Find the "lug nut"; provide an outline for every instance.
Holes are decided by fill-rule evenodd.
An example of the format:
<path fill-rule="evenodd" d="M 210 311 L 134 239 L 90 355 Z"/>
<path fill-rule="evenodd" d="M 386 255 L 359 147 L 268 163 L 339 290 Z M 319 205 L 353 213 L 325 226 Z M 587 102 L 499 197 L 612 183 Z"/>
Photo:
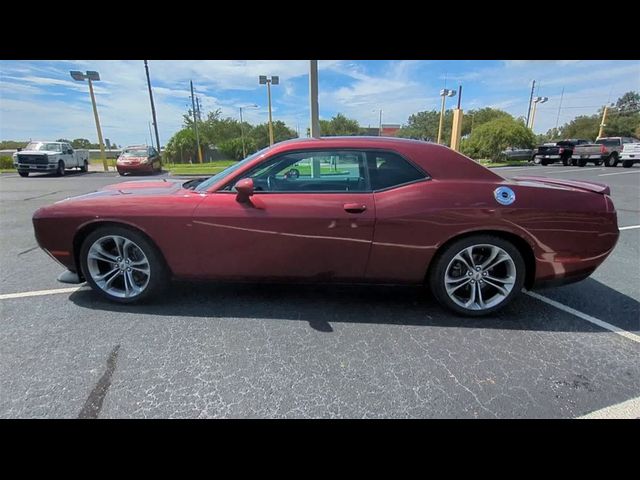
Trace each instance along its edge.
<path fill-rule="evenodd" d="M 483 272 L 482 274 L 483 276 L 487 276 L 489 274 L 487 272 Z"/>
<path fill-rule="evenodd" d="M 127 272 L 131 272 L 133 270 L 129 267 L 125 270 L 127 270 Z"/>
<path fill-rule="evenodd" d="M 469 271 L 467 274 L 468 276 L 472 276 L 472 272 Z"/>
<path fill-rule="evenodd" d="M 481 267 L 478 266 L 477 268 L 476 266 L 476 270 L 479 271 L 481 270 Z"/>
<path fill-rule="evenodd" d="M 471 284 L 475 284 L 475 281 L 473 280 L 470 281 Z"/>
<path fill-rule="evenodd" d="M 117 257 L 117 261 L 119 262 L 123 260 L 122 259 L 121 257 Z"/>

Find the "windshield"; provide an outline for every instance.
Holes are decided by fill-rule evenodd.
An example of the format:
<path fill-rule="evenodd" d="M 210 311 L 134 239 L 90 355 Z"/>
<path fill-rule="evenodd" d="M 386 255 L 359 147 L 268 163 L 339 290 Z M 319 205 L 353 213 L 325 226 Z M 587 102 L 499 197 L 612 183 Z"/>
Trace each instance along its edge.
<path fill-rule="evenodd" d="M 212 185 L 217 182 L 221 179 L 231 174 L 256 158 L 265 154 L 270 147 L 268 147 L 255 153 L 244 159 L 207 179 L 198 185 L 196 187 L 194 190 L 200 192 L 205 191 Z"/>
<path fill-rule="evenodd" d="M 38 151 L 57 151 L 59 152 L 63 150 L 60 144 L 53 143 L 35 142 L 30 142 L 23 150 Z"/>
<path fill-rule="evenodd" d="M 148 155 L 148 151 L 145 149 L 127 149 L 121 154 L 125 157 L 145 157 Z"/>

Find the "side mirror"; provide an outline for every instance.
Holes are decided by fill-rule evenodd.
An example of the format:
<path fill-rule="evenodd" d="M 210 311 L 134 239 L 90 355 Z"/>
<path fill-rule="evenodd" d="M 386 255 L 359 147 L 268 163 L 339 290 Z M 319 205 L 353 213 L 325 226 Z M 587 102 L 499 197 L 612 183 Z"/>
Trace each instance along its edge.
<path fill-rule="evenodd" d="M 249 178 L 245 178 L 240 180 L 236 183 L 234 187 L 237 191 L 237 195 L 236 200 L 241 203 L 248 203 L 249 199 L 254 193 L 254 186 L 253 179 Z"/>

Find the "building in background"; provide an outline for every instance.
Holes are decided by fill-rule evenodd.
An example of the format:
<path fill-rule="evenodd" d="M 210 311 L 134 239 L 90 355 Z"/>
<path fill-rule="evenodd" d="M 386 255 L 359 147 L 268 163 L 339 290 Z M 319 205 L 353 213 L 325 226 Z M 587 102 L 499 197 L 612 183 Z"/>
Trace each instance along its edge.
<path fill-rule="evenodd" d="M 382 131 L 381 136 L 395 136 L 398 131 L 400 130 L 401 126 L 400 124 L 382 124 Z"/>

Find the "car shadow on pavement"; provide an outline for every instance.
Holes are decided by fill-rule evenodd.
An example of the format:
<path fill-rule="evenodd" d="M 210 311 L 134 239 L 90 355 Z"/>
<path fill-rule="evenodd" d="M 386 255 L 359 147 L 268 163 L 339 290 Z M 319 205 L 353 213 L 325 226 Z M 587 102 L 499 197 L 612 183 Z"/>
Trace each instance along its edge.
<path fill-rule="evenodd" d="M 161 298 L 144 304 L 124 305 L 107 301 L 91 290 L 80 290 L 70 295 L 69 299 L 78 306 L 98 311 L 157 316 L 159 321 L 164 317 L 235 318 L 252 318 L 262 321 L 271 319 L 307 321 L 313 329 L 323 332 L 332 332 L 331 322 L 424 326 L 517 330 L 598 332 L 603 330 L 583 320 L 523 294 L 500 312 L 488 317 L 472 318 L 458 316 L 441 307 L 431 296 L 426 288 L 412 287 L 348 285 L 305 285 L 205 283 L 175 282 Z M 594 285 L 590 287 L 588 295 L 596 295 L 629 312 L 640 312 L 640 303 L 594 280 L 589 279 Z M 581 311 L 596 316 L 598 312 Z"/>

